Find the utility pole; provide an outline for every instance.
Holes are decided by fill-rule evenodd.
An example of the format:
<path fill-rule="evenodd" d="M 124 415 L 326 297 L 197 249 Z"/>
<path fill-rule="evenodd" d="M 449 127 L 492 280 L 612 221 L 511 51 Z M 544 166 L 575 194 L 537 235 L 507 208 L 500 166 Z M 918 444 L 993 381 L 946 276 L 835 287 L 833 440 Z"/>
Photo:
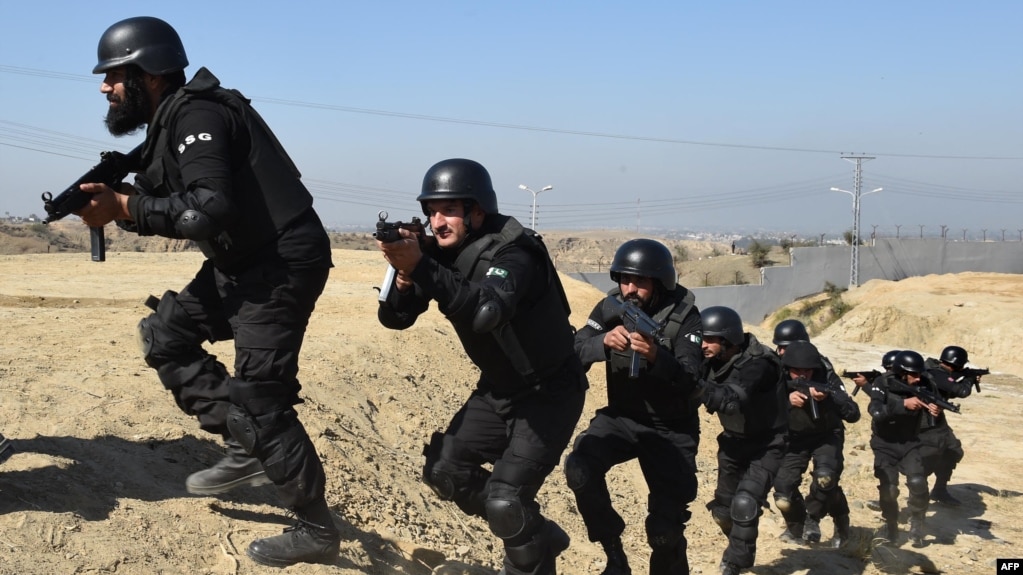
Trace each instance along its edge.
<path fill-rule="evenodd" d="M 640 235 L 641 225 L 641 199 L 637 197 L 637 212 L 636 216 L 637 220 L 637 235 Z"/>
<path fill-rule="evenodd" d="M 842 159 L 855 163 L 854 178 L 854 192 L 833 187 L 829 190 L 846 193 L 853 196 L 853 222 L 849 288 L 859 287 L 859 254 L 860 232 L 860 196 L 881 191 L 884 188 L 877 188 L 865 193 L 861 192 L 862 182 L 862 162 L 874 159 L 874 157 L 866 156 L 847 156 L 843 155 Z"/>

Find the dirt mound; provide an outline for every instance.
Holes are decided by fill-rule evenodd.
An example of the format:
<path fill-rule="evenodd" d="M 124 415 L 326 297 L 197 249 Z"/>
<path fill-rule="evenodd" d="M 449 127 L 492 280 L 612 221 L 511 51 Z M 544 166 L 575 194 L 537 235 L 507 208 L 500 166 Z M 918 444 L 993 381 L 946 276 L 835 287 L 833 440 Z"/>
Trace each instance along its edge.
<path fill-rule="evenodd" d="M 935 358 L 946 345 L 958 345 L 968 350 L 971 364 L 1001 372 L 1023 375 L 1023 361 L 1017 348 L 1023 337 L 1023 276 L 1011 274 L 964 273 L 953 275 L 914 277 L 895 282 L 883 280 L 871 280 L 860 287 L 843 294 L 843 300 L 852 305 L 852 309 L 822 333 L 823 337 L 878 345 L 896 349 L 912 349 Z"/>
<path fill-rule="evenodd" d="M 334 565 L 303 565 L 281 570 L 258 566 L 243 555 L 253 538 L 279 533 L 289 523 L 272 488 L 245 489 L 220 497 L 190 497 L 184 490 L 184 477 L 220 458 L 218 439 L 204 434 L 182 413 L 139 357 L 134 334 L 148 295 L 184 286 L 203 260 L 197 252 L 115 252 L 99 265 L 82 253 L 0 256 L 0 318 L 5 330 L 0 352 L 0 429 L 19 451 L 0 467 L 0 575 L 70 573 L 259 575 L 272 573 L 410 575 L 494 574 L 502 554 L 485 524 L 438 500 L 420 481 L 423 442 L 444 427 L 477 378 L 448 323 L 434 308 L 403 333 L 382 329 L 376 319 L 376 290 L 385 270 L 380 254 L 372 251 L 335 250 L 335 267 L 309 327 L 300 372 L 305 403 L 296 407 L 323 460 L 328 480 L 327 498 L 345 538 L 339 560 Z M 755 572 L 759 575 L 799 573 L 878 574 L 888 572 L 988 573 L 996 557 L 1011 556 L 1023 533 L 1019 507 L 1023 485 L 1018 416 L 1023 380 L 1004 374 L 984 379 L 984 392 L 968 398 L 953 424 L 968 453 L 952 479 L 952 492 L 965 502 L 960 509 L 933 507 L 928 517 L 928 547 L 917 551 L 906 544 L 871 558 L 870 537 L 880 517 L 863 503 L 877 498 L 868 445 L 869 420 L 848 427 L 844 484 L 853 507 L 852 518 L 857 545 L 841 550 L 789 546 L 776 539 L 784 524 L 774 508 L 764 510 Z M 975 361 L 1004 372 L 998 342 L 1019 342 L 1022 292 L 1015 276 L 983 274 L 960 286 L 957 275 L 899 281 L 889 292 L 869 284 L 848 295 L 857 307 L 815 340 L 837 366 L 875 365 L 887 347 L 909 345 L 909 333 L 899 334 L 884 318 L 919 327 L 919 347 L 935 354 L 958 333 L 974 338 L 967 347 Z M 714 493 L 717 419 L 704 415 L 699 458 L 699 494 L 687 532 L 693 573 L 714 573 L 726 542 L 702 506 Z M 539 493 L 545 512 L 572 536 L 572 545 L 559 559 L 559 572 L 570 575 L 600 572 L 605 556 L 588 538 L 560 468 Z M 623 539 L 634 571 L 647 572 L 649 553 L 643 526 L 647 492 L 637 464 L 618 466 L 608 477 L 615 504 L 628 525 Z M 602 293 L 563 276 L 573 309 L 572 324 L 581 325 Z M 606 400 L 602 367 L 590 371 L 591 388 L 579 430 Z M 985 317 L 991 348 L 979 344 L 988 336 L 976 323 L 958 329 L 961 308 Z M 234 355 L 229 343 L 214 344 L 209 350 L 230 366 Z"/>

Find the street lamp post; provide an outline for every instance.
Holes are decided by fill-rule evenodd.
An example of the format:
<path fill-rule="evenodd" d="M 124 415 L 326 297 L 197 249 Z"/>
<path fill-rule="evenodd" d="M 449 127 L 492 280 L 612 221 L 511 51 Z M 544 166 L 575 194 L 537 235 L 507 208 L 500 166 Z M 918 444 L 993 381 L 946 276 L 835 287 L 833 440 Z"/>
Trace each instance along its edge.
<path fill-rule="evenodd" d="M 533 198 L 531 216 L 531 220 L 530 229 L 536 230 L 535 229 L 537 197 L 540 193 L 553 189 L 553 185 L 548 185 L 542 188 L 538 191 L 534 191 L 522 183 L 518 187 L 523 190 L 530 192 Z"/>

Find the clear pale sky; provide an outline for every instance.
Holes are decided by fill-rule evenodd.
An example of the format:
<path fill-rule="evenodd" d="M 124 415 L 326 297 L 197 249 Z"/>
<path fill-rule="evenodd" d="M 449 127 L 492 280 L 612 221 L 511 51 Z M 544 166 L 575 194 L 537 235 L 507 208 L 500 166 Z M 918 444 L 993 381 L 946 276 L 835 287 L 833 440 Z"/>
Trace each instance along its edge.
<path fill-rule="evenodd" d="M 130 150 L 142 136 L 113 139 L 101 123 L 107 107 L 94 74 L 97 39 L 110 24 L 133 15 L 159 16 L 178 29 L 190 60 L 189 77 L 202 65 L 249 97 L 293 156 L 328 226 L 371 225 L 382 208 L 403 222 L 420 213 L 415 199 L 427 168 L 450 156 L 475 159 L 490 169 L 502 211 L 530 223 L 533 195 L 517 186 L 555 188 L 537 195 L 537 229 L 593 228 L 782 231 L 837 237 L 852 226 L 853 195 L 829 189 L 855 190 L 854 165 L 843 154 L 875 157 L 863 162 L 861 230 L 887 235 L 937 234 L 946 224 L 949 238 L 978 237 L 1017 239 L 1023 225 L 1023 3 L 1016 0 L 962 1 L 582 2 L 220 2 L 0 2 L 0 212 L 43 215 L 40 193 L 61 190 L 94 164 L 103 149 Z"/>

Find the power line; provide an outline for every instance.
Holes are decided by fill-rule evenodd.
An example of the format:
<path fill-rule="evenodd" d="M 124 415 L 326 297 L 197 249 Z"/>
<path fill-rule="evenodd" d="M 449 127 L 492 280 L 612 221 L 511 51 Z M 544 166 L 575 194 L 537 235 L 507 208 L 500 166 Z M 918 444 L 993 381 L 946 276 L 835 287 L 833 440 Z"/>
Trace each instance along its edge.
<path fill-rule="evenodd" d="M 820 154 L 847 154 L 845 150 L 760 145 L 703 141 L 683 139 L 609 133 L 504 123 L 363 108 L 268 97 L 249 97 L 254 101 L 290 106 L 390 117 L 525 131 L 553 133 L 568 135 L 693 146 Z M 66 80 L 95 82 L 95 77 L 5 65 L 0 65 L 0 73 L 17 74 Z M 1023 156 L 982 156 L 948 155 L 872 152 L 873 156 L 926 159 L 965 160 L 1023 160 Z"/>

